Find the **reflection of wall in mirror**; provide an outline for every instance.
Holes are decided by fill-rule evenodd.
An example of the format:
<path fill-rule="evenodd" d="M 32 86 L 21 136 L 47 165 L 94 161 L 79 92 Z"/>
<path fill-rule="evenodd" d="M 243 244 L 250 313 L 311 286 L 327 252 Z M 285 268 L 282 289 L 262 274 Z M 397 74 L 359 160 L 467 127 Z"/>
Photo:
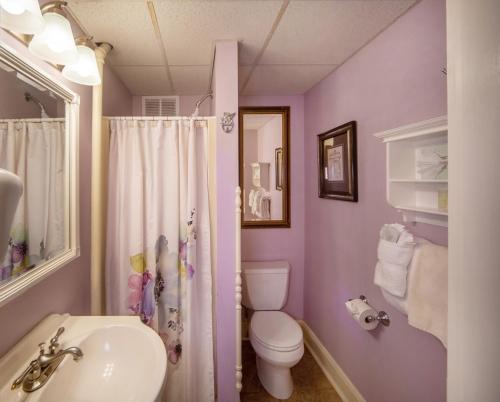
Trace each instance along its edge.
<path fill-rule="evenodd" d="M 5 282 L 45 260 L 52 258 L 65 248 L 64 185 L 65 165 L 65 101 L 52 95 L 49 91 L 3 64 L 0 65 L 0 168 L 8 170 L 22 179 L 24 190 L 10 233 L 8 251 L 0 257 L 0 282 Z"/>
<path fill-rule="evenodd" d="M 282 147 L 282 115 L 277 115 L 261 127 L 258 131 L 258 152 L 259 162 L 270 163 L 269 180 L 269 188 L 265 189 L 271 193 L 271 220 L 279 220 L 283 218 L 282 213 L 282 198 L 283 192 L 276 190 L 276 182 L 275 149 Z"/>
<path fill-rule="evenodd" d="M 270 202 L 266 201 L 268 206 L 270 203 L 269 219 L 276 220 L 282 219 L 282 191 L 276 190 L 276 166 L 275 149 L 282 147 L 282 119 L 281 115 L 271 115 L 269 119 L 261 126 L 257 129 L 244 129 L 244 152 L 243 161 L 244 165 L 243 169 L 244 173 L 244 190 L 243 188 L 245 202 L 244 209 L 244 218 L 247 220 L 261 219 L 261 217 L 256 217 L 249 207 L 249 200 L 251 191 L 263 190 L 270 196 Z M 261 169 L 259 181 L 254 180 L 252 165 L 258 163 L 265 168 Z M 257 115 L 256 121 L 263 116 L 262 115 Z M 247 117 L 251 119 L 252 115 Z"/>
<path fill-rule="evenodd" d="M 252 214 L 249 205 L 249 198 L 250 192 L 253 187 L 252 182 L 252 168 L 251 164 L 257 161 L 258 157 L 257 136 L 257 130 L 248 130 L 244 129 L 244 170 L 244 181 L 243 198 L 245 201 L 243 206 L 244 218 L 246 220 L 252 220 Z"/>
<path fill-rule="evenodd" d="M 47 113 L 51 117 L 64 117 L 65 108 L 63 101 L 50 96 L 47 90 L 42 91 L 29 84 L 26 79 L 23 81 L 16 76 L 16 72 L 12 71 L 6 71 L 7 67 L 0 65 L 0 119 L 27 118 L 41 118 L 41 112 L 40 107 L 34 102 L 30 102 L 26 101 L 24 94 L 28 92 L 42 103 Z"/>

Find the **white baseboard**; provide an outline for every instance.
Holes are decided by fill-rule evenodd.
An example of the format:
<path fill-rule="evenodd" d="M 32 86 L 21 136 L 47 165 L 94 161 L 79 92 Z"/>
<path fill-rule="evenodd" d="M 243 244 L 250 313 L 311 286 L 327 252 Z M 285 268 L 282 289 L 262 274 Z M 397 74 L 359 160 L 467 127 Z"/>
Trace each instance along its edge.
<path fill-rule="evenodd" d="M 364 398 L 333 358 L 325 347 L 307 324 L 303 320 L 298 321 L 303 331 L 304 337 L 304 343 L 324 373 L 327 378 L 344 402 L 367 402 Z"/>

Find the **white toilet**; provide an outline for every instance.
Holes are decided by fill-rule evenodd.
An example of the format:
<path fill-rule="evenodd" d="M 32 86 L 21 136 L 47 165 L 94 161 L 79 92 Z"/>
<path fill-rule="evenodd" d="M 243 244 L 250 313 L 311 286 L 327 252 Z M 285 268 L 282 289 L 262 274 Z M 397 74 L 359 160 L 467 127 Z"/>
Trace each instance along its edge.
<path fill-rule="evenodd" d="M 290 369 L 299 362 L 304 353 L 303 336 L 301 328 L 295 320 L 286 313 L 279 311 L 285 304 L 287 299 L 290 267 L 287 261 L 269 261 L 267 262 L 242 262 L 243 280 L 243 305 L 253 311 L 249 328 L 249 337 L 257 356 L 257 370 L 260 381 L 269 394 L 278 399 L 288 399 L 293 391 L 293 384 Z"/>

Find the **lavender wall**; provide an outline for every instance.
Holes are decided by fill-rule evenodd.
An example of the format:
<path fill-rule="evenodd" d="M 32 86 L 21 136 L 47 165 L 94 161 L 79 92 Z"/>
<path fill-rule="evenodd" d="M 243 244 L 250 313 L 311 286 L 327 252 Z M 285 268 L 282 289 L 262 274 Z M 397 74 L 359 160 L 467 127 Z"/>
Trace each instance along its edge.
<path fill-rule="evenodd" d="M 236 120 L 232 133 L 225 133 L 218 123 L 216 127 L 216 192 L 217 204 L 216 219 L 217 243 L 215 275 L 216 297 L 215 301 L 216 337 L 216 383 L 219 402 L 239 402 L 239 395 L 235 386 L 236 339 L 235 328 L 236 315 L 235 308 L 235 197 L 235 190 L 238 183 L 238 121 Z M 217 41 L 216 46 L 216 52 L 214 68 L 214 102 L 217 121 L 221 120 L 224 112 L 237 113 L 238 109 L 238 43 L 234 41 Z"/>
<path fill-rule="evenodd" d="M 408 325 L 406 317 L 387 304 L 373 281 L 378 232 L 382 224 L 401 221 L 401 216 L 385 202 L 385 146 L 373 136 L 375 132 L 446 114 L 446 78 L 440 71 L 446 64 L 445 0 L 423 0 L 349 60 L 307 93 L 305 97 L 306 168 L 306 245 L 304 294 L 305 320 L 363 395 L 369 402 L 410 401 L 442 402 L 446 400 L 446 351 L 437 339 Z M 358 122 L 358 151 L 359 203 L 353 203 L 320 199 L 317 195 L 317 134 L 351 120 Z M 373 306 L 387 311 L 391 317 L 391 326 L 370 332 L 362 331 L 346 312 L 344 304 L 346 300 L 364 293 Z M 419 224 L 410 230 L 439 244 L 447 243 L 447 229 Z"/>
<path fill-rule="evenodd" d="M 117 75 L 105 64 L 103 71 L 103 116 L 132 116 L 133 107 L 132 96 L 130 92 Z"/>
<path fill-rule="evenodd" d="M 37 65 L 39 69 L 46 72 L 56 80 L 80 95 L 80 148 L 79 152 L 80 168 L 80 186 L 79 190 L 80 198 L 80 236 L 81 256 L 26 292 L 4 306 L 0 308 L 1 335 L 0 340 L 0 357 L 38 322 L 50 313 L 61 313 L 68 312 L 75 315 L 89 314 L 89 289 L 90 239 L 90 175 L 84 173 L 90 171 L 91 145 L 91 88 L 73 84 L 65 80 L 59 71 L 30 54 L 24 46 L 0 28 L 0 41 L 15 49 L 15 51 L 25 59 Z"/>
<path fill-rule="evenodd" d="M 305 208 L 304 191 L 304 181 L 305 177 L 304 164 L 304 98 L 301 94 L 297 96 L 241 96 L 239 100 L 240 106 L 290 106 L 290 173 L 291 181 L 290 185 L 291 193 L 291 228 L 261 229 L 242 229 L 242 259 L 258 261 L 284 259 L 289 261 L 291 265 L 291 273 L 289 295 L 285 310 L 296 319 L 301 319 L 303 315 L 304 250 L 304 212 Z"/>

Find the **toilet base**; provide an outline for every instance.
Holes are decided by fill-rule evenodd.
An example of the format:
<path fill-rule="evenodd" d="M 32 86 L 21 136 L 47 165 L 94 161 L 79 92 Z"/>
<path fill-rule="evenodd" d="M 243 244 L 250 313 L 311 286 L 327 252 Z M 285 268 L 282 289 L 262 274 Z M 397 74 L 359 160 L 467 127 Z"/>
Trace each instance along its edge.
<path fill-rule="evenodd" d="M 273 365 L 264 360 L 257 355 L 256 357 L 257 371 L 258 376 L 261 383 L 268 393 L 275 398 L 280 399 L 287 399 L 292 395 L 293 389 L 293 380 L 292 380 L 290 367 Z"/>

